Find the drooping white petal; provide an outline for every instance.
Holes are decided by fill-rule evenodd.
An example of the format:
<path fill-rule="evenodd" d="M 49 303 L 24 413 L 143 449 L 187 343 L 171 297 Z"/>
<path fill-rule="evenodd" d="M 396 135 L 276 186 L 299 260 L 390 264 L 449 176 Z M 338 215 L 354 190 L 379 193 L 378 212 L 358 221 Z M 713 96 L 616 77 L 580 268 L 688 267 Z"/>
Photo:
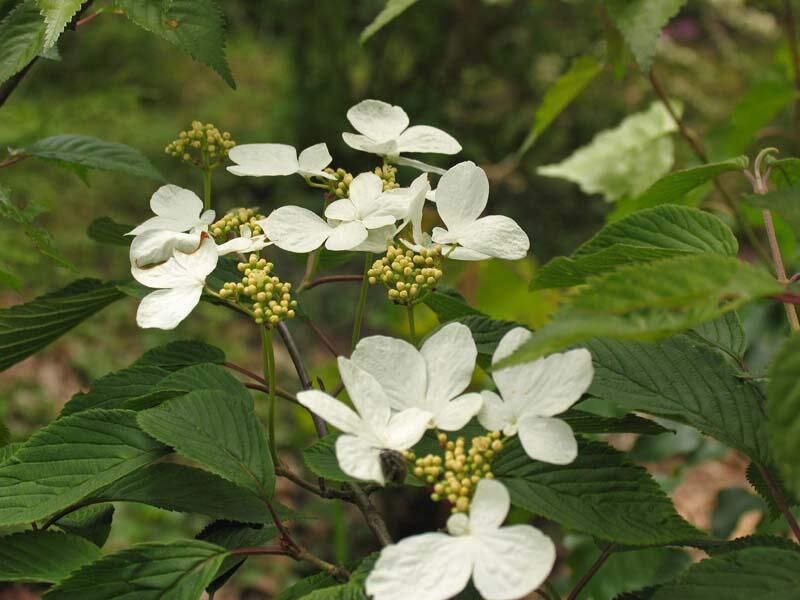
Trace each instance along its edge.
<path fill-rule="evenodd" d="M 493 532 L 474 536 L 470 541 L 474 564 L 472 576 L 475 587 L 486 600 L 515 600 L 526 596 L 538 588 L 547 578 L 552 570 L 556 557 L 556 550 L 552 541 L 540 531 L 530 525 L 516 525 L 502 528 Z"/>
<path fill-rule="evenodd" d="M 442 130 L 434 127 L 422 125 L 408 127 L 398 138 L 398 148 L 399 152 L 425 152 L 447 154 L 455 154 L 461 151 L 462 148 L 456 139 Z"/>
<path fill-rule="evenodd" d="M 280 248 L 291 252 L 302 253 L 310 252 L 320 247 L 332 232 L 332 228 L 321 218 L 310 210 L 296 206 L 284 206 L 275 210 L 265 219 L 258 222 L 269 238 Z"/>
<path fill-rule="evenodd" d="M 385 547 L 366 581 L 366 592 L 374 600 L 446 600 L 453 597 L 466 587 L 470 577 L 473 565 L 470 559 L 468 537 L 454 537 L 441 533 L 427 533 L 403 539 L 397 544 Z"/>
<path fill-rule="evenodd" d="M 325 246 L 328 250 L 337 251 L 351 250 L 366 240 L 368 234 L 367 230 L 361 222 L 357 221 L 343 222 L 330 230 Z"/>
<path fill-rule="evenodd" d="M 565 421 L 555 418 L 549 418 L 530 416 L 525 416 L 518 420 L 518 434 L 522 445 L 529 457 L 545 462 L 562 465 L 571 463 L 576 457 L 578 452 L 577 441 L 571 428 Z"/>
<path fill-rule="evenodd" d="M 244 145 L 236 146 L 229 151 L 229 159 L 238 164 L 227 167 L 227 171 L 240 176 L 273 176 L 290 175 L 296 173 L 299 168 L 297 153 L 293 146 L 282 144 L 246 144 Z"/>
<path fill-rule="evenodd" d="M 447 431 L 457 431 L 465 427 L 472 417 L 476 416 L 480 410 L 482 405 L 482 395 L 476 392 L 462 395 L 446 403 L 444 407 L 434 416 L 434 422 L 437 428 Z"/>
<path fill-rule="evenodd" d="M 390 241 L 394 236 L 397 230 L 393 224 L 386 226 L 368 230 L 368 234 L 364 241 L 358 245 L 351 249 L 357 251 L 379 253 L 385 252 Z"/>
<path fill-rule="evenodd" d="M 389 422 L 385 439 L 387 448 L 399 451 L 407 450 L 420 441 L 426 430 L 433 415 L 427 411 L 416 408 L 409 408 L 393 415 Z"/>
<path fill-rule="evenodd" d="M 190 190 L 171 184 L 167 184 L 159 188 L 152 196 L 150 202 L 151 210 L 158 216 L 181 220 L 196 221 L 198 216 L 203 209 L 203 202 L 195 193 Z"/>
<path fill-rule="evenodd" d="M 352 435 L 344 434 L 337 438 L 335 446 L 337 461 L 344 472 L 354 478 L 367 481 L 374 481 L 382 485 L 385 485 L 385 478 L 381 467 L 380 456 L 381 449 L 375 447 L 370 440 Z"/>
<path fill-rule="evenodd" d="M 460 228 L 470 225 L 480 216 L 487 204 L 489 193 L 489 183 L 485 172 L 470 161 L 465 161 L 454 166 L 443 175 L 438 184 L 436 194 L 436 204 L 440 217 L 450 231 L 454 233 Z"/>
<path fill-rule="evenodd" d="M 510 405 L 502 400 L 496 393 L 485 389 L 481 394 L 483 402 L 480 410 L 477 416 L 479 422 L 487 431 L 503 431 L 510 424 L 514 421 L 514 415 Z"/>
<path fill-rule="evenodd" d="M 358 217 L 361 218 L 369 215 L 381 206 L 378 200 L 383 191 L 383 181 L 376 174 L 369 172 L 358 174 L 349 185 L 349 198 L 356 210 Z"/>
<path fill-rule="evenodd" d="M 197 278 L 193 273 L 189 272 L 172 256 L 170 259 L 163 263 L 143 268 L 133 265 L 131 267 L 131 272 L 134 278 L 140 283 L 150 288 L 159 289 L 167 289 L 181 287 L 188 287 L 199 285 L 202 287 L 202 281 Z"/>
<path fill-rule="evenodd" d="M 468 249 L 494 257 L 509 260 L 517 260 L 525 257 L 530 247 L 529 238 L 518 224 L 510 218 L 502 215 L 491 215 L 479 219 L 467 226 L 458 229 L 456 234 L 458 243 Z"/>
<path fill-rule="evenodd" d="M 136 236 L 132 241 L 129 252 L 131 264 L 140 267 L 144 267 L 164 262 L 172 256 L 174 249 L 183 252 L 191 252 L 197 249 L 201 241 L 201 233 L 183 233 L 166 230 L 150 230 Z"/>
<path fill-rule="evenodd" d="M 173 258 L 187 273 L 191 273 L 199 282 L 204 283 L 207 276 L 216 268 L 219 257 L 216 244 L 212 238 L 206 234 L 201 234 L 203 238 L 199 246 L 194 252 L 186 253 L 175 250 L 173 253 Z"/>
<path fill-rule="evenodd" d="M 385 429 L 391 414 L 390 400 L 375 377 L 347 358 L 338 357 L 338 366 L 342 381 L 355 408 L 363 421 L 370 426 L 373 431 L 381 432 Z"/>
<path fill-rule="evenodd" d="M 492 256 L 475 251 L 474 250 L 458 246 L 451 250 L 449 246 L 442 244 L 442 255 L 446 256 L 450 259 L 468 261 L 477 261 L 491 259 Z"/>
<path fill-rule="evenodd" d="M 430 185 L 427 173 L 423 173 L 414 179 L 408 188 L 401 188 L 387 191 L 384 196 L 396 201 L 398 205 L 398 218 L 403 222 L 398 226 L 398 230 L 402 229 L 410 222 L 412 222 L 412 228 L 415 239 L 421 239 L 421 223 L 425 200 L 430 190 Z"/>
<path fill-rule="evenodd" d="M 443 169 L 418 160 L 402 156 L 395 156 L 388 152 L 383 152 L 382 154 L 391 155 L 391 162 L 398 165 L 408 166 L 417 169 L 426 173 L 434 173 L 440 175 L 444 175 L 446 171 Z"/>
<path fill-rule="evenodd" d="M 198 224 L 193 228 L 193 231 L 207 231 L 209 225 L 214 222 L 216 213 L 213 209 L 209 209 L 202 212 L 200 216 Z"/>
<path fill-rule="evenodd" d="M 183 287 L 176 287 L 169 289 L 160 289 L 145 296 L 140 303 L 137 312 L 137 324 L 143 328 L 174 329 L 181 321 L 187 317 L 199 302 L 202 292 L 202 284 Z"/>
<path fill-rule="evenodd" d="M 357 134 L 347 132 L 343 132 L 342 137 L 346 144 L 355 149 L 362 151 L 380 155 L 396 155 L 396 144 L 395 140 L 391 140 L 384 142 L 375 142 L 369 137 Z"/>
<path fill-rule="evenodd" d="M 427 379 L 425 362 L 419 352 L 409 343 L 401 339 L 384 336 L 370 336 L 359 341 L 351 357 L 351 361 L 375 377 L 384 389 L 394 410 L 402 410 L 413 406 L 422 407 L 425 397 Z"/>
<path fill-rule="evenodd" d="M 316 390 L 308 390 L 297 393 L 298 402 L 340 430 L 348 433 L 359 434 L 365 429 L 360 417 L 350 408 L 335 398 L 323 392 Z"/>
<path fill-rule="evenodd" d="M 470 529 L 473 534 L 496 531 L 501 526 L 507 515 L 510 508 L 510 494 L 504 485 L 498 481 L 491 479 L 481 479 L 476 488 L 470 507 L 469 515 Z"/>
<path fill-rule="evenodd" d="M 426 363 L 427 377 L 427 404 L 434 413 L 438 413 L 448 401 L 461 393 L 468 387 L 475 367 L 477 356 L 477 349 L 469 328 L 461 323 L 449 323 L 441 328 L 426 340 L 420 351 Z"/>
<path fill-rule="evenodd" d="M 382 101 L 371 99 L 367 99 L 355 105 L 348 110 L 347 115 L 348 120 L 358 132 L 370 138 L 376 142 L 383 142 L 397 138 L 409 126 L 409 118 L 403 109 L 398 106 L 394 106 Z"/>
<path fill-rule="evenodd" d="M 305 176 L 317 176 L 329 179 L 337 179 L 334 175 L 325 172 L 324 169 L 332 162 L 332 158 L 325 143 L 321 143 L 309 147 L 302 151 L 298 157 L 299 173 Z"/>
<path fill-rule="evenodd" d="M 341 221 L 353 221 L 357 219 L 357 215 L 355 207 L 350 199 L 345 198 L 343 199 L 338 199 L 327 206 L 324 213 L 326 218 Z"/>

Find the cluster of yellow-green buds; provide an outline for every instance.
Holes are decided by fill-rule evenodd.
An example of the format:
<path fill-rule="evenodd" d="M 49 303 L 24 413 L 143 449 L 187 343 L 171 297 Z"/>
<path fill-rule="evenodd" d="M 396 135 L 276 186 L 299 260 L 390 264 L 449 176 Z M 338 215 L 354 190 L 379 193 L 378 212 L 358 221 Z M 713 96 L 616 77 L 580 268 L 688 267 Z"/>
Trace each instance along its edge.
<path fill-rule="evenodd" d="M 266 217 L 259 213 L 257 208 L 249 208 L 239 207 L 230 210 L 220 219 L 212 224 L 209 229 L 210 233 L 217 243 L 221 243 L 225 241 L 230 237 L 229 235 L 232 231 L 235 237 L 239 236 L 241 225 L 247 225 L 254 236 L 263 233 L 262 229 L 257 221 L 264 219 Z"/>
<path fill-rule="evenodd" d="M 205 124 L 199 121 L 193 121 L 189 129 L 180 132 L 177 139 L 169 143 L 165 148 L 166 153 L 190 164 L 206 169 L 212 169 L 218 166 L 228 155 L 229 150 L 236 145 L 229 132 L 221 132 L 211 123 Z"/>
<path fill-rule="evenodd" d="M 344 169 L 340 168 L 334 169 L 329 167 L 325 169 L 325 172 L 336 177 L 334 180 L 326 180 L 327 185 L 330 187 L 330 194 L 337 198 L 347 198 L 349 194 L 349 186 L 353 179 L 353 175 Z"/>
<path fill-rule="evenodd" d="M 383 167 L 375 167 L 374 172 L 383 182 L 383 190 L 384 192 L 392 189 L 399 188 L 400 184 L 396 180 L 397 168 L 390 164 L 384 163 Z"/>
<path fill-rule="evenodd" d="M 282 282 L 277 276 L 270 275 L 274 265 L 263 258 L 259 258 L 256 254 L 251 254 L 247 262 L 238 263 L 238 270 L 243 273 L 242 281 L 225 283 L 219 294 L 221 298 L 238 302 L 246 297 L 252 303 L 251 310 L 256 324 L 264 324 L 271 327 L 286 319 L 294 318 L 297 301 L 291 298 L 291 283 Z"/>
<path fill-rule="evenodd" d="M 385 256 L 375 261 L 367 274 L 368 280 L 370 284 L 382 283 L 387 287 L 389 299 L 401 304 L 414 304 L 422 300 L 427 293 L 435 288 L 442 276 L 441 263 L 441 249 L 438 245 L 427 249 L 422 247 L 418 252 L 398 246 L 390 245 Z"/>
<path fill-rule="evenodd" d="M 492 479 L 494 475 L 491 469 L 491 461 L 503 448 L 503 443 L 499 432 L 491 432 L 484 435 L 473 437 L 468 451 L 463 436 L 450 441 L 446 433 L 438 433 L 438 440 L 444 452 L 444 457 L 432 454 L 415 459 L 412 453 L 407 453 L 407 458 L 414 463 L 413 474 L 433 488 L 431 499 L 436 502 L 446 500 L 450 503 L 452 512 L 467 512 L 477 484 L 482 479 Z"/>

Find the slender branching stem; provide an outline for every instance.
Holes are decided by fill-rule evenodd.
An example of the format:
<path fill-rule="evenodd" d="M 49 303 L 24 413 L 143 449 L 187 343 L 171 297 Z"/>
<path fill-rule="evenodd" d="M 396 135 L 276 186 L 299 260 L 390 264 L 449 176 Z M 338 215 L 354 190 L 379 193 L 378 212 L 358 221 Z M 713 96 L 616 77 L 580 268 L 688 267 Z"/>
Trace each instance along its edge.
<path fill-rule="evenodd" d="M 349 486 L 353 494 L 353 500 L 363 514 L 368 526 L 383 547 L 390 545 L 394 543 L 384 520 L 372 503 L 367 493 L 356 483 L 350 483 Z"/>
<path fill-rule="evenodd" d="M 373 254 L 370 252 L 365 252 L 364 271 L 361 283 L 360 292 L 353 325 L 353 331 L 351 341 L 351 349 L 354 349 L 360 338 L 361 333 L 361 329 L 365 308 L 369 283 L 367 273 L 373 262 Z"/>
<path fill-rule="evenodd" d="M 409 339 L 413 346 L 417 347 L 417 338 L 415 325 L 414 304 L 407 304 L 406 308 L 409 330 Z"/>
<path fill-rule="evenodd" d="M 298 293 L 324 284 L 340 282 L 360 282 L 364 279 L 363 275 L 354 275 L 334 275 L 321 277 L 311 281 L 302 282 L 298 289 Z"/>
<path fill-rule="evenodd" d="M 784 285 L 788 285 L 789 281 L 785 268 L 776 234 L 771 212 L 768 208 L 762 211 L 769 244 L 778 281 Z M 791 302 L 784 302 L 784 307 L 790 327 L 793 332 L 800 331 L 800 323 L 795 304 Z"/>
<path fill-rule="evenodd" d="M 768 468 L 758 463 L 755 463 L 758 470 L 764 480 L 775 503 L 779 510 L 786 519 L 797 541 L 800 542 L 800 526 L 792 513 L 784 496 L 779 486 L 771 472 Z"/>
<path fill-rule="evenodd" d="M 212 170 L 207 167 L 203 169 L 203 190 L 204 206 L 204 210 L 210 210 L 212 205 L 211 203 L 212 187 L 211 189 Z"/>
<path fill-rule="evenodd" d="M 18 153 L 20 154 L 15 154 L 4 160 L 0 162 L 0 168 L 4 168 L 9 167 L 25 159 L 30 157 L 23 153 Z"/>
<path fill-rule="evenodd" d="M 271 334 L 271 328 L 265 325 L 261 327 L 262 341 L 262 351 L 264 375 L 267 380 L 268 392 L 268 414 L 269 448 L 274 466 L 279 464 L 276 446 L 275 433 L 276 429 L 275 425 L 276 415 L 275 388 L 276 384 L 275 363 L 274 353 Z"/>
<path fill-rule="evenodd" d="M 335 359 L 340 355 L 334 346 L 332 342 L 324 333 L 314 322 L 309 319 L 306 319 L 305 322 Z"/>
<path fill-rule="evenodd" d="M 614 547 L 614 543 L 611 543 L 606 547 L 598 558 L 578 582 L 569 594 L 566 600 L 576 600 L 581 592 L 591 579 L 599 570 L 608 559 L 610 556 Z"/>

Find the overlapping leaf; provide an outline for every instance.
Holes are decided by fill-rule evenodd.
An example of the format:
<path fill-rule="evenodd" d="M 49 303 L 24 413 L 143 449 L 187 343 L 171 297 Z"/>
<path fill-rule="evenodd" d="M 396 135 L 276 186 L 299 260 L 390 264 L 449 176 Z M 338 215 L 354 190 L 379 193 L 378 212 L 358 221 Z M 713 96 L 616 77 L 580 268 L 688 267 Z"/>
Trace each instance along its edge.
<path fill-rule="evenodd" d="M 14 8 L 0 23 L 0 84 L 15 75 L 33 60 L 43 50 L 46 27 L 35 0 L 26 0 Z"/>
<path fill-rule="evenodd" d="M 231 550 L 239 548 L 256 547 L 261 546 L 278 535 L 278 529 L 273 526 L 257 526 L 229 521 L 214 521 L 197 535 L 197 539 Z M 246 561 L 246 556 L 227 556 L 220 566 L 214 579 L 207 587 L 210 595 L 227 582 L 230 578 L 242 565 Z"/>
<path fill-rule="evenodd" d="M 101 557 L 101 551 L 97 546 L 79 536 L 51 531 L 27 531 L 0 537 L 0 582 L 32 582 L 55 583 L 67 576 L 73 571 Z"/>
<path fill-rule="evenodd" d="M 46 49 L 54 46 L 66 26 L 79 11 L 85 0 L 36 0 L 46 24 L 44 47 Z"/>
<path fill-rule="evenodd" d="M 361 43 L 365 42 L 381 29 L 417 2 L 419 0 L 386 0 L 386 4 L 379 14 L 375 18 L 362 32 L 360 38 Z"/>
<path fill-rule="evenodd" d="M 770 379 L 767 390 L 768 401 L 767 410 L 769 417 L 769 427 L 776 459 L 789 487 L 796 495 L 800 495 L 800 466 L 798 466 L 797 458 L 800 446 L 800 334 L 794 334 L 784 345 L 776 357 L 770 370 Z"/>
<path fill-rule="evenodd" d="M 759 208 L 771 210 L 783 217 L 795 232 L 800 231 L 800 184 L 795 184 L 787 187 L 769 192 L 763 195 L 754 195 L 746 197 L 748 204 Z"/>
<path fill-rule="evenodd" d="M 168 375 L 169 371 L 156 366 L 145 365 L 139 366 L 135 365 L 125 369 L 106 375 L 93 382 L 88 392 L 80 392 L 76 394 L 66 403 L 61 412 L 62 416 L 72 414 L 92 408 L 104 408 L 109 409 L 124 408 L 127 401 L 147 393 L 160 381 Z"/>
<path fill-rule="evenodd" d="M 700 341 L 729 355 L 741 364 L 747 349 L 747 335 L 737 312 L 730 312 L 719 318 L 699 325 L 687 333 L 692 339 Z"/>
<path fill-rule="evenodd" d="M 633 53 L 642 71 L 646 72 L 650 70 L 655 54 L 657 42 L 662 28 L 676 15 L 687 0 L 660 0 L 656 2 L 649 0 L 605 0 L 605 4 L 614 23 L 620 30 Z"/>
<path fill-rule="evenodd" d="M 154 366 L 171 371 L 177 370 L 200 363 L 211 363 L 220 364 L 225 362 L 225 353 L 220 349 L 203 342 L 195 340 L 181 340 L 151 349 L 141 356 L 133 365 L 140 366 Z"/>
<path fill-rule="evenodd" d="M 110 533 L 115 507 L 110 504 L 100 504 L 96 505 L 85 506 L 58 519 L 57 526 L 66 532 L 86 539 L 101 548 L 107 540 Z"/>
<path fill-rule="evenodd" d="M 109 217 L 101 217 L 92 221 L 87 229 L 87 236 L 91 239 L 100 243 L 127 247 L 131 244 L 133 237 L 124 235 L 135 227 L 125 224 L 119 224 Z"/>

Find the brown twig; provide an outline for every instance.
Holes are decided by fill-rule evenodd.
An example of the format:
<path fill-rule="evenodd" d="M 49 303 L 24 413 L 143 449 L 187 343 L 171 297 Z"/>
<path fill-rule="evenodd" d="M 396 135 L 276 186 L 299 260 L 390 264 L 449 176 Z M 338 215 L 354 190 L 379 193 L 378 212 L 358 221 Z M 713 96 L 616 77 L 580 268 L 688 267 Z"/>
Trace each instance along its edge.
<path fill-rule="evenodd" d="M 338 352 L 331 341 L 314 322 L 307 318 L 305 321 L 309 327 L 315 334 L 334 358 L 335 358 L 341 355 Z"/>
<path fill-rule="evenodd" d="M 276 387 L 275 395 L 282 398 L 295 404 L 299 404 L 297 400 L 294 396 L 282 389 Z M 245 387 L 268 394 L 269 392 L 269 388 L 261 384 L 255 383 L 245 382 L 244 385 Z"/>
<path fill-rule="evenodd" d="M 314 280 L 303 283 L 299 286 L 297 291 L 298 293 L 327 283 L 344 282 L 361 282 L 363 279 L 363 275 L 332 275 L 318 278 Z"/>
<path fill-rule="evenodd" d="M 755 463 L 770 492 L 776 505 L 787 521 L 797 541 L 800 542 L 800 526 L 789 508 L 785 498 L 782 493 L 771 472 L 764 466 L 758 463 Z"/>
<path fill-rule="evenodd" d="M 29 157 L 29 156 L 22 153 L 20 154 L 16 154 L 0 162 L 0 168 L 5 168 L 13 165 Z"/>
<path fill-rule="evenodd" d="M 263 385 L 267 385 L 267 381 L 261 376 L 243 367 L 230 362 L 223 362 L 223 366 L 236 371 L 249 377 L 254 380 L 263 384 Z"/>
<path fill-rule="evenodd" d="M 578 596 L 591 579 L 599 570 L 608 559 L 610 556 L 614 546 L 613 542 L 606 547 L 598 558 L 578 582 L 571 592 L 570 592 L 566 600 L 576 600 Z"/>
<path fill-rule="evenodd" d="M 780 283 L 787 286 L 789 282 L 787 276 L 775 230 L 771 212 L 769 209 L 764 209 L 762 213 L 764 221 L 777 278 Z M 798 318 L 797 310 L 793 302 L 784 302 L 784 307 L 791 330 L 795 332 L 800 330 L 800 322 Z"/>

